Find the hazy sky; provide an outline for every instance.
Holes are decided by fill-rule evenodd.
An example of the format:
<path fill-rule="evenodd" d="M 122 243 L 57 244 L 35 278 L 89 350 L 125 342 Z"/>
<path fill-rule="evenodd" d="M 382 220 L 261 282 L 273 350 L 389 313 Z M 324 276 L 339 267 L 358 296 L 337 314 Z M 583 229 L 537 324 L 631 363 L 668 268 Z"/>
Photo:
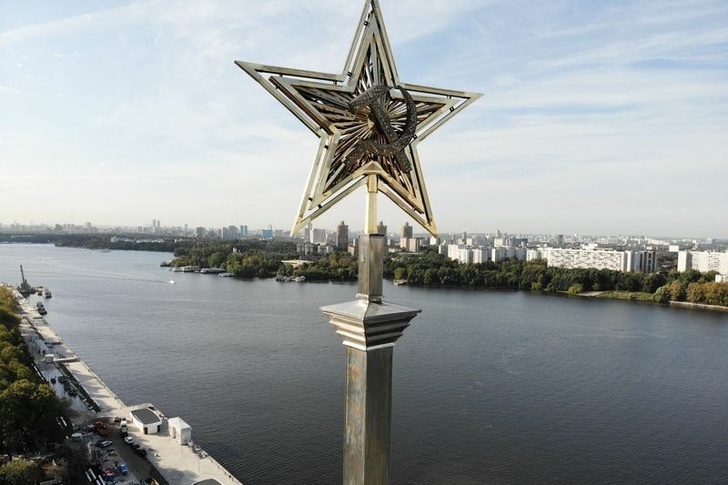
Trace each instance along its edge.
<path fill-rule="evenodd" d="M 622 233 L 728 238 L 728 1 L 689 1 L 381 0 L 382 12 L 402 82 L 486 93 L 482 98 L 419 144 L 420 158 L 438 228 L 443 232 Z M 240 60 L 340 74 L 365 2 L 333 0 L 200 1 L 0 0 L 0 222 L 146 225 L 158 218 L 162 225 L 292 227 L 319 140 L 232 61 Z M 343 218 L 352 230 L 363 228 L 365 195 L 363 187 L 314 223 L 332 229 Z M 380 195 L 380 217 L 393 229 L 409 219 Z"/>

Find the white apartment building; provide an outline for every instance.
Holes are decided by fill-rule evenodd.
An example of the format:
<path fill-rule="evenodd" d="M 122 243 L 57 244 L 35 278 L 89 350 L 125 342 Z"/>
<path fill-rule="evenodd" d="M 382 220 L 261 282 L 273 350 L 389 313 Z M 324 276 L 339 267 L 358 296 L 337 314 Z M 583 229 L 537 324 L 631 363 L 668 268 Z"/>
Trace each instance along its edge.
<path fill-rule="evenodd" d="M 693 269 L 703 272 L 711 271 L 715 271 L 721 274 L 728 274 L 728 252 L 700 251 L 694 251 L 687 250 L 683 251 L 678 251 L 678 261 L 677 270 L 681 272 Z"/>
<path fill-rule="evenodd" d="M 487 248 L 476 248 L 472 250 L 472 263 L 483 263 L 489 260 L 489 252 Z"/>
<path fill-rule="evenodd" d="M 459 256 L 460 246 L 456 244 L 448 244 L 447 247 L 447 257 L 452 260 L 458 260 L 459 262 Z"/>
<path fill-rule="evenodd" d="M 502 247 L 493 248 L 489 247 L 473 247 L 454 244 L 447 245 L 447 257 L 453 260 L 456 260 L 461 263 L 482 263 L 488 261 L 498 262 L 507 259 L 514 259 L 525 260 L 527 252 L 526 248 Z"/>
<path fill-rule="evenodd" d="M 541 252 L 550 266 L 573 268 L 592 268 L 628 272 L 642 272 L 647 273 L 654 272 L 656 267 L 656 251 L 619 251 L 608 249 L 576 249 L 546 248 Z"/>
<path fill-rule="evenodd" d="M 491 255 L 490 260 L 494 262 L 498 262 L 502 261 L 506 259 L 526 260 L 527 252 L 526 248 L 520 247 L 495 247 L 490 249 Z"/>

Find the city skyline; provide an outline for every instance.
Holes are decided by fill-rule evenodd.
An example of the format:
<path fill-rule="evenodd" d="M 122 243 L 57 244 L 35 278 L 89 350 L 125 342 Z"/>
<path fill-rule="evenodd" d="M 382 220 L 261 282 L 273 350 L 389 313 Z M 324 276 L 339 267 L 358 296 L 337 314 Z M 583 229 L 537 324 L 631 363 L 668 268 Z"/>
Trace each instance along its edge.
<path fill-rule="evenodd" d="M 97 225 L 90 221 L 80 224 L 59 224 L 43 222 L 28 224 L 0 222 L 0 233 L 19 234 L 48 234 L 59 231 L 68 234 L 111 234 L 115 235 L 134 234 L 143 237 L 156 237 L 183 236 L 186 231 L 188 237 L 194 237 L 201 229 L 208 235 L 213 233 L 225 240 L 224 232 L 229 229 L 246 232 L 239 237 L 266 238 L 265 232 L 272 232 L 274 238 L 282 238 L 306 239 L 306 230 L 321 231 L 328 236 L 335 236 L 339 225 L 343 223 L 348 228 L 347 221 L 341 220 L 334 226 L 322 226 L 317 223 L 291 236 L 288 230 L 270 225 L 262 227 L 253 227 L 246 224 L 226 224 L 221 226 L 201 225 L 167 225 L 156 219 L 149 223 L 130 225 L 115 224 L 105 225 Z M 568 242 L 581 241 L 610 240 L 610 244 L 616 239 L 643 239 L 655 241 L 648 244 L 658 244 L 659 240 L 667 244 L 678 242 L 706 242 L 711 241 L 717 244 L 725 244 L 728 239 L 710 235 L 698 236 L 687 234 L 657 234 L 641 232 L 629 233 L 609 233 L 605 232 L 583 233 L 566 233 L 526 231 L 516 232 L 501 229 L 467 228 L 461 231 L 440 232 L 440 241 L 451 237 L 460 238 L 468 237 L 479 238 L 485 237 L 504 238 L 518 237 L 539 238 L 562 238 Z M 411 232 L 411 237 L 429 240 L 432 236 L 418 225 L 412 226 L 406 220 L 400 224 L 390 225 L 380 220 L 380 227 L 387 228 L 385 235 L 397 236 L 407 227 Z M 354 227 L 348 231 L 350 238 L 364 233 L 363 227 Z"/>
<path fill-rule="evenodd" d="M 728 70 L 728 6 L 719 1 L 614 3 L 451 2 L 431 1 L 424 10 L 418 2 L 381 0 L 382 12 L 401 77 L 415 84 L 444 86 L 486 94 L 418 147 L 437 227 L 446 234 L 491 227 L 512 233 L 648 234 L 727 238 L 728 181 L 728 87 L 724 81 Z M 364 2 L 284 2 L 253 6 L 253 2 L 170 2 L 38 2 L 0 6 L 0 170 L 0 221 L 142 226 L 151 211 L 167 226 L 226 226 L 235 221 L 255 227 L 291 228 L 318 142 L 232 63 L 237 59 L 337 73 L 344 60 Z M 364 227 L 364 192 L 360 189 L 316 222 L 322 227 L 334 227 L 343 219 L 353 228 Z M 409 219 L 380 195 L 380 218 L 394 228 Z"/>

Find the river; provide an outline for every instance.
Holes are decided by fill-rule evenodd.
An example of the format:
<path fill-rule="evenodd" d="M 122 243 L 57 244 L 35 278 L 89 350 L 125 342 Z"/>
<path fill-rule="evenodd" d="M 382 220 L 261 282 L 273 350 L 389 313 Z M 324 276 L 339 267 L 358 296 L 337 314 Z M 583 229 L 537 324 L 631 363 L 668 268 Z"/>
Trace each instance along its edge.
<path fill-rule="evenodd" d="M 561 483 L 725 483 L 728 479 L 728 384 L 728 315 L 618 301 L 585 300 L 525 293 L 412 288 L 385 283 L 386 300 L 422 310 L 395 346 L 391 468 L 392 484 Z M 324 484 L 341 483 L 345 357 L 345 348 L 319 307 L 354 299 L 356 284 L 277 283 L 272 280 L 240 280 L 209 275 L 173 273 L 158 264 L 170 254 L 120 251 L 104 252 L 39 245 L 0 244 L 0 281 L 20 283 L 20 263 L 30 284 L 50 287 L 54 297 L 45 301 L 48 321 L 125 403 L 153 402 L 168 416 L 180 416 L 192 426 L 193 439 L 247 485 L 279 483 Z"/>

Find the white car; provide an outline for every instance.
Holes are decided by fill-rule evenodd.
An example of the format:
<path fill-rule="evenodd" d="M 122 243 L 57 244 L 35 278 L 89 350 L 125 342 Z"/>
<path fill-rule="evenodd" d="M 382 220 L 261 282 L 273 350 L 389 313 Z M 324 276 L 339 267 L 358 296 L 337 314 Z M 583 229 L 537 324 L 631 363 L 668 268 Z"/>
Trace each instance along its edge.
<path fill-rule="evenodd" d="M 103 440 L 99 445 L 99 447 L 104 448 L 106 448 L 114 444 L 113 443 L 113 442 L 109 440 Z"/>
<path fill-rule="evenodd" d="M 133 437 L 129 436 L 125 436 L 127 437 L 124 437 L 124 442 L 128 445 L 130 445 L 134 443 L 134 441 Z"/>

